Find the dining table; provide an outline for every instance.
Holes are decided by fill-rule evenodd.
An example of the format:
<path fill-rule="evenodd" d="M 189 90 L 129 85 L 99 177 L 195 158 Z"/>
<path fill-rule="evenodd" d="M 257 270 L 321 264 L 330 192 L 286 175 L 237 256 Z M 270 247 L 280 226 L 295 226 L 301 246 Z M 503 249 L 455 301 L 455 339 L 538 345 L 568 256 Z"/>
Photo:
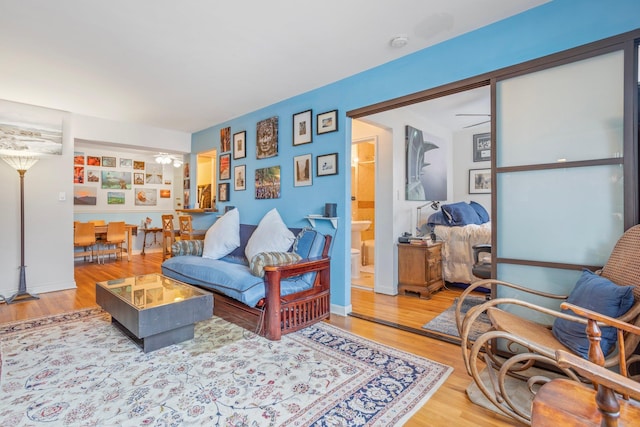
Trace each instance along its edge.
<path fill-rule="evenodd" d="M 126 248 L 127 257 L 128 261 L 131 261 L 132 237 L 133 235 L 137 235 L 138 226 L 134 224 L 125 224 L 125 229 L 127 245 Z M 105 236 L 107 232 L 107 227 L 106 223 L 105 225 L 95 225 L 95 234 L 97 240 L 101 236 Z"/>

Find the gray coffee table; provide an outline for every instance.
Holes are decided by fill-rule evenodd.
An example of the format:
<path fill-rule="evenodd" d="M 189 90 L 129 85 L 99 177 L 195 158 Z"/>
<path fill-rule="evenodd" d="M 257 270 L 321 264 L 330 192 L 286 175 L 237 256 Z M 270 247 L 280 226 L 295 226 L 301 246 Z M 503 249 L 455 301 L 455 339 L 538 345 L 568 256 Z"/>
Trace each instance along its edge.
<path fill-rule="evenodd" d="M 113 323 L 140 345 L 145 353 L 193 338 L 195 323 L 213 317 L 213 297 L 211 293 L 158 274 L 150 274 L 106 281 L 96 283 L 96 303 L 111 315 Z"/>

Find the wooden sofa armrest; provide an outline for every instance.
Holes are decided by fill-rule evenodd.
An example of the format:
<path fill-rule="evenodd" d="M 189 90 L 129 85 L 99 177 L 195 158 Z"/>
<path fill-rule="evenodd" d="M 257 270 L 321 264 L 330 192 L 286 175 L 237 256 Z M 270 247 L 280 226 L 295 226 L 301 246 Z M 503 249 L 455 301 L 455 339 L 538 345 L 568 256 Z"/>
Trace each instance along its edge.
<path fill-rule="evenodd" d="M 329 291 L 330 287 L 330 257 L 324 257 L 322 258 L 316 258 L 304 259 L 292 264 L 276 266 L 264 266 L 265 276 L 265 321 L 266 337 L 271 340 L 279 340 L 281 336 L 280 314 L 281 308 L 281 292 L 280 281 L 284 278 L 292 277 L 311 272 L 319 272 L 314 283 L 314 288 Z M 310 291 L 304 291 L 299 294 L 303 294 Z"/>

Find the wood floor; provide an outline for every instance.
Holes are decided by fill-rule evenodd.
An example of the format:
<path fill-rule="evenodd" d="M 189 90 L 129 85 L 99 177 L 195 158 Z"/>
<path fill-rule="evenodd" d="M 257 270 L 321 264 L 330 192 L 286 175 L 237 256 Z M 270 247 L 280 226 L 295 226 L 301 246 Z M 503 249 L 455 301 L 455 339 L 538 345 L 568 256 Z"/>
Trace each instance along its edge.
<path fill-rule="evenodd" d="M 454 371 L 447 380 L 428 401 L 405 425 L 409 427 L 426 426 L 470 427 L 481 426 L 506 426 L 519 425 L 511 419 L 475 405 L 467 397 L 465 391 L 472 380 L 467 374 L 457 345 L 356 318 L 331 315 L 330 323 L 377 342 L 425 357 L 453 367 Z M 0 305 L 0 323 L 39 317 L 95 306 L 95 283 L 99 281 L 160 271 L 161 253 L 149 253 L 145 256 L 133 255 L 131 263 L 126 260 L 110 261 L 103 265 L 80 262 L 76 262 L 75 275 L 77 289 L 41 294 L 40 299 L 7 305 Z M 362 314 L 418 328 L 451 305 L 460 291 L 452 289 L 439 292 L 430 300 L 404 296 L 393 297 L 374 293 L 370 290 L 353 288 L 352 293 L 352 304 Z"/>

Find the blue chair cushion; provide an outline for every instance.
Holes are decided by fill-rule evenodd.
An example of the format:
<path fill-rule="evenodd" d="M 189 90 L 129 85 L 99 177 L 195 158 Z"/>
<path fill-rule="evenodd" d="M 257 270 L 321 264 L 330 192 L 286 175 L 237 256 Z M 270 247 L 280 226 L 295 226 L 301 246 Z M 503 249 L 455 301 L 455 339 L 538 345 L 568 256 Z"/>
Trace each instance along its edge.
<path fill-rule="evenodd" d="M 588 270 L 584 270 L 567 300 L 569 303 L 615 318 L 622 316 L 631 308 L 634 302 L 633 287 L 618 285 Z M 588 359 L 589 342 L 584 324 L 557 318 L 554 322 L 552 330 L 555 337 L 564 345 L 584 358 Z M 605 356 L 615 347 L 617 340 L 616 329 L 611 327 L 602 327 L 601 348 Z M 576 315 L 571 310 L 563 310 L 564 313 Z"/>

